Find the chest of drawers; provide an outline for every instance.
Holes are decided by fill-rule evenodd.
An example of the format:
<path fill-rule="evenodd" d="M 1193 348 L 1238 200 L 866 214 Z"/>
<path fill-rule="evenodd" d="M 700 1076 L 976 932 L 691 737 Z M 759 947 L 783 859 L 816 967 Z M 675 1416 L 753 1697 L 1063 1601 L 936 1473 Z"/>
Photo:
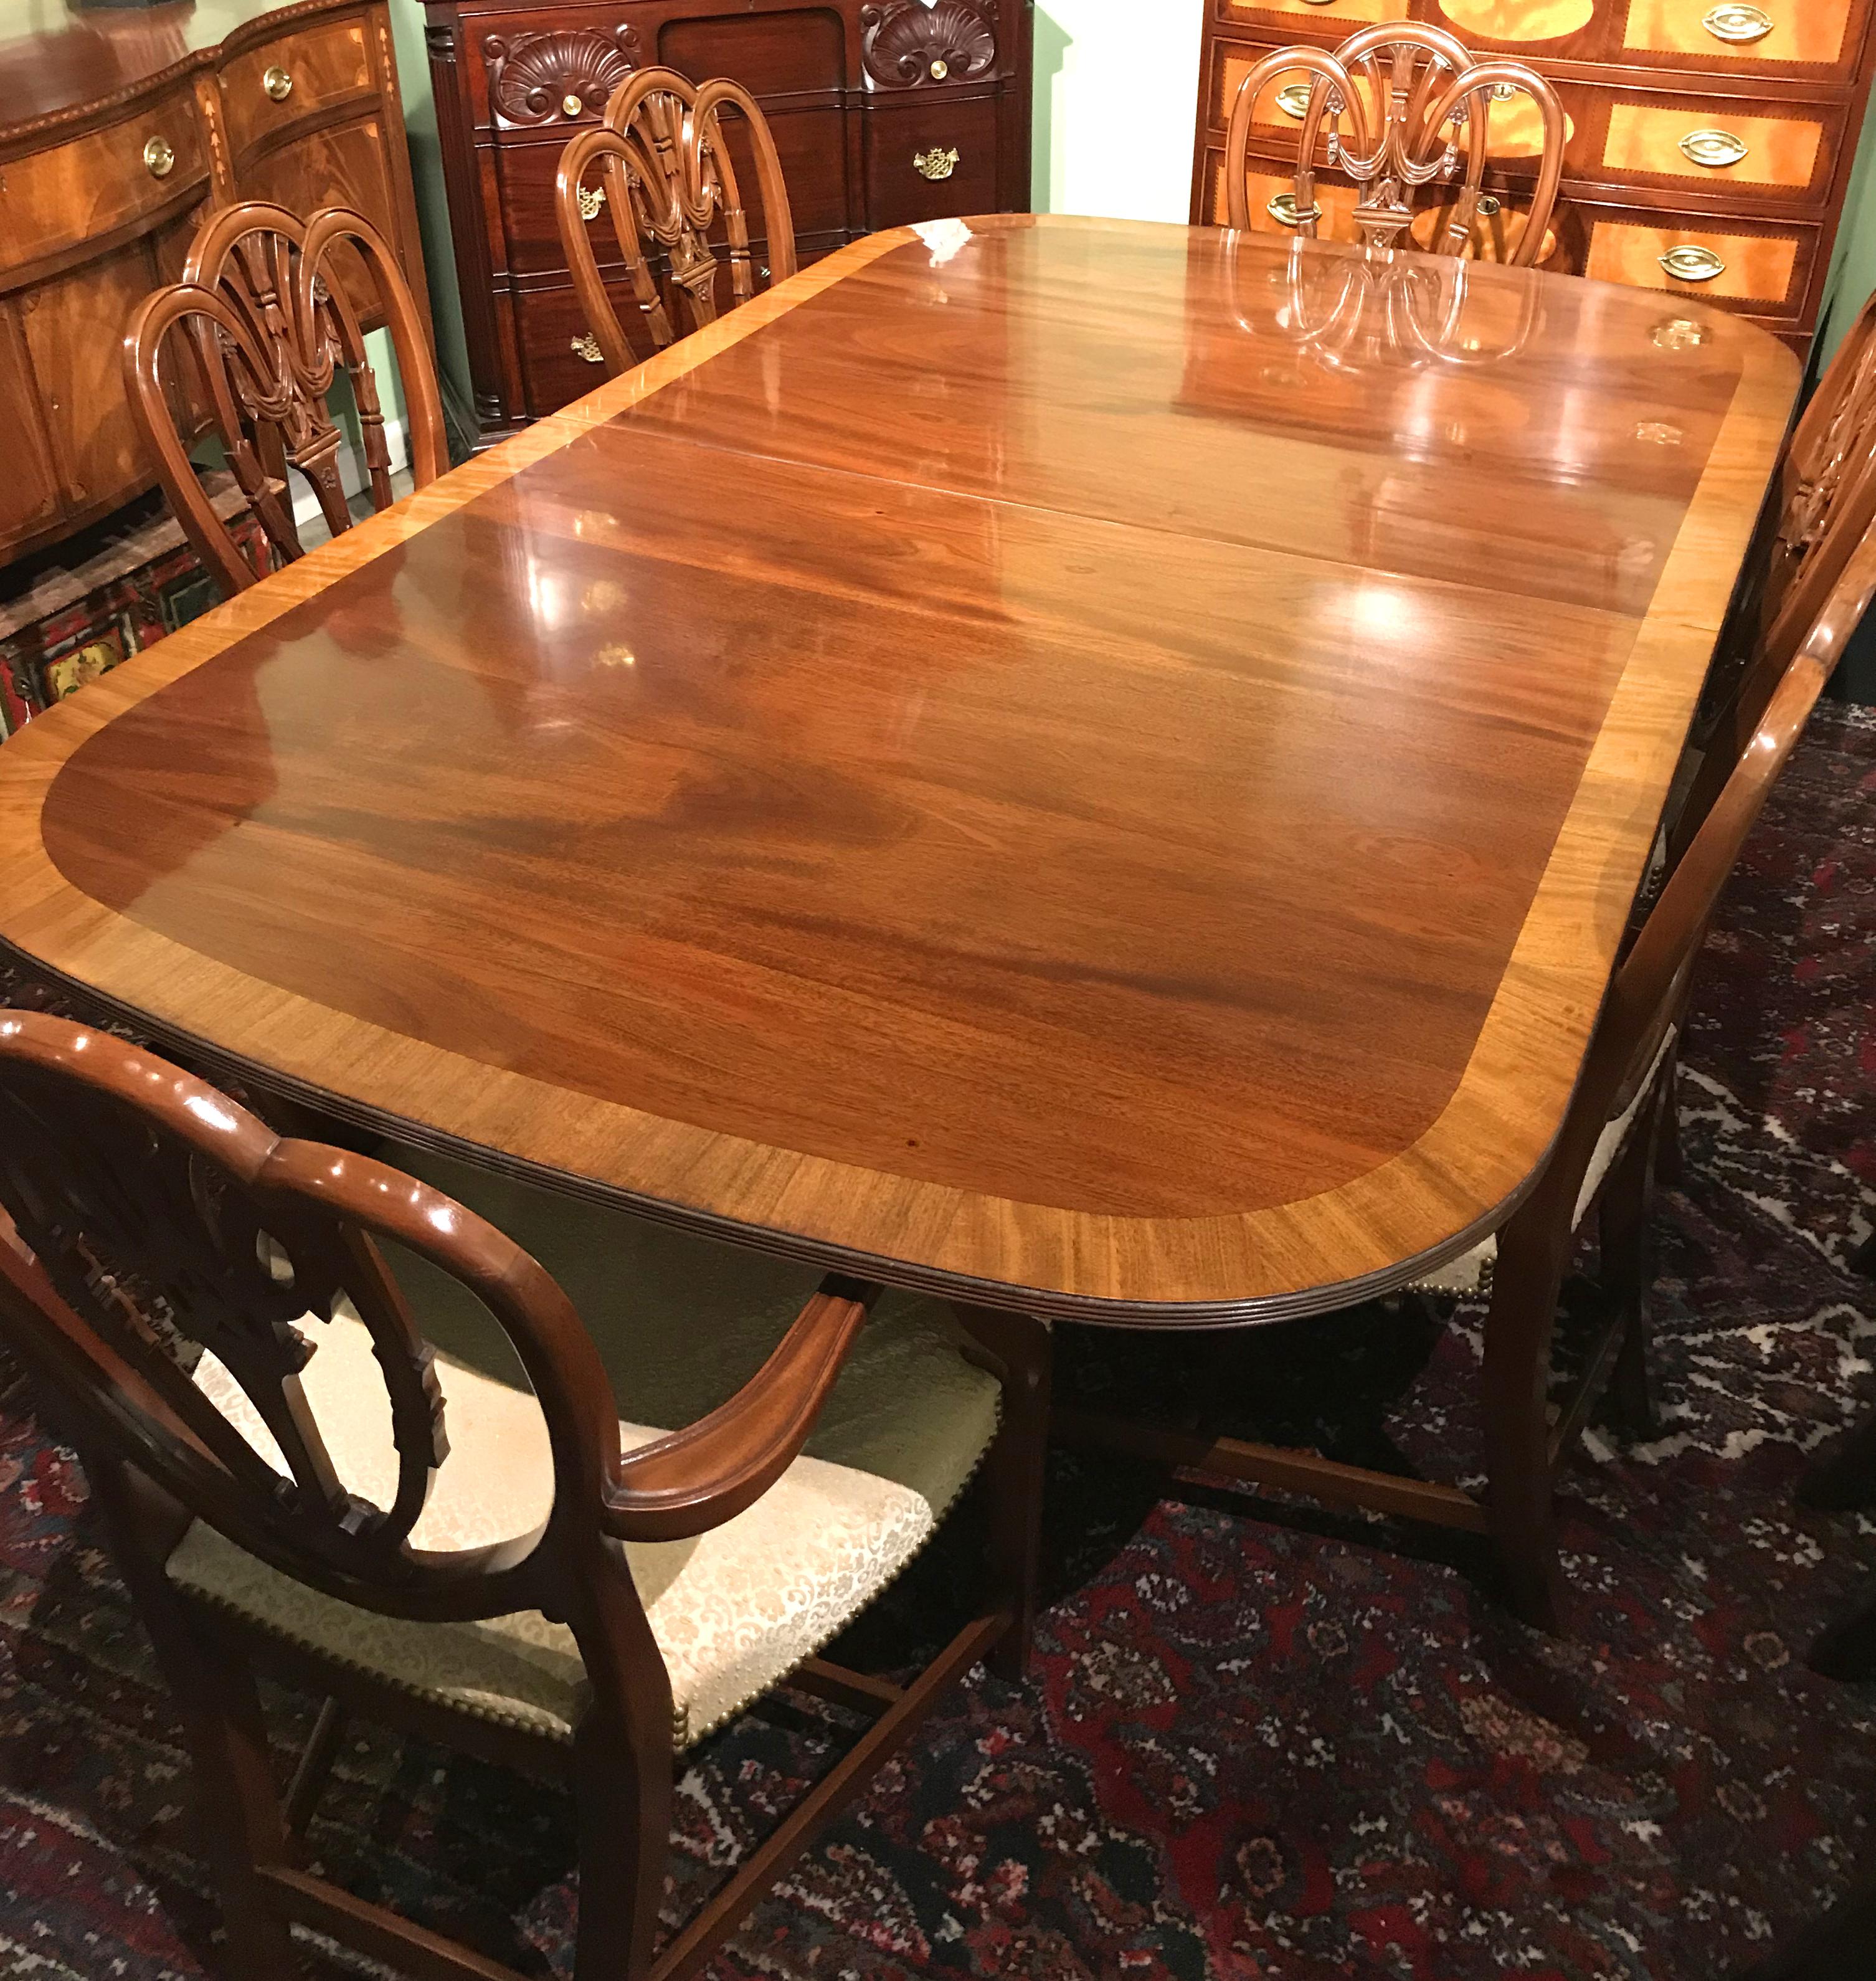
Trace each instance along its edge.
<path fill-rule="evenodd" d="M 1801 348 L 1814 328 L 1871 81 L 1872 0 L 1209 0 L 1202 67 L 1192 206 L 1195 221 L 1222 223 L 1224 135 L 1239 80 L 1270 48 L 1305 42 L 1332 47 L 1365 23 L 1408 17 L 1447 28 L 1476 53 L 1517 55 L 1553 82 L 1569 121 L 1563 186 L 1542 266 L 1709 301 L 1751 316 Z M 1494 109 L 1486 214 L 1475 237 L 1478 252 L 1500 252 L 1518 228 L 1520 200 L 1532 181 L 1537 126 L 1516 101 Z M 1259 225 L 1276 231 L 1294 223 L 1289 193 L 1300 104 L 1279 77 L 1257 108 L 1252 146 L 1253 208 Z M 1353 195 L 1324 172 L 1325 231 L 1345 232 Z"/>
<path fill-rule="evenodd" d="M 697 79 L 727 75 L 756 95 L 771 124 L 787 181 L 800 260 L 805 264 L 859 235 L 903 223 L 1029 206 L 1032 0 L 568 0 L 519 8 L 511 0 L 423 0 L 476 420 L 484 441 L 494 440 L 587 392 L 604 375 L 571 285 L 554 221 L 554 190 L 559 157 L 574 133 L 596 122 L 613 88 L 634 68 L 661 62 Z M 638 321 L 608 221 L 596 203 L 590 215 L 603 272 L 617 273 L 620 320 L 632 331 Z"/>

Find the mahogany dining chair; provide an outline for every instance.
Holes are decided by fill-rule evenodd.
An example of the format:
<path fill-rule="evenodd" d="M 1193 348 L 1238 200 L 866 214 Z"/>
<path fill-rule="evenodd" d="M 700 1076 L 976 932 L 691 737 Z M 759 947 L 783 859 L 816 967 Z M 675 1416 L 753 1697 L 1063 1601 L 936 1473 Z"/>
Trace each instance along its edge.
<path fill-rule="evenodd" d="M 1567 125 L 1554 88 L 1527 64 L 1498 55 L 1475 59 L 1451 33 L 1433 25 L 1391 20 L 1364 27 L 1332 51 L 1300 44 L 1272 51 L 1245 75 L 1235 98 L 1225 150 L 1228 225 L 1241 231 L 1253 225 L 1248 175 L 1254 145 L 1288 147 L 1291 141 L 1259 128 L 1259 114 L 1271 92 L 1297 120 L 1296 176 L 1287 211 L 1271 211 L 1306 238 L 1314 238 L 1327 210 L 1318 170 L 1326 169 L 1354 188 L 1350 216 L 1359 239 L 1376 248 L 1424 247 L 1439 255 L 1472 255 L 1525 266 L 1541 261 L 1563 167 Z M 1535 108 L 1539 145 L 1533 159 L 1522 142 L 1515 157 L 1518 170 L 1535 165 L 1529 203 L 1513 214 L 1483 189 L 1488 160 L 1502 169 L 1506 158 L 1491 156 L 1493 108 L 1522 92 Z M 1415 219 L 1415 196 L 1433 188 L 1432 206 Z"/>
<path fill-rule="evenodd" d="M 225 1094 L 125 1040 L 40 1013 L 0 1012 L 0 1198 L 19 1242 L 0 1246 L 0 1330 L 79 1451 L 109 1538 L 183 1717 L 227 1933 L 228 1972 L 242 1980 L 297 1972 L 288 1923 L 299 1920 L 375 1959 L 421 1976 L 497 1981 L 513 1973 L 322 1878 L 298 1845 L 351 1712 L 574 1786 L 580 1873 L 578 1981 L 693 1975 L 835 1812 L 911 1734 L 946 1685 L 982 1656 L 1019 1675 L 1029 1642 L 1049 1343 L 1039 1324 L 908 1303 L 874 1315 L 879 1288 L 830 1277 L 806 1299 L 740 1317 L 649 1266 L 630 1221 L 570 1205 L 580 1267 L 612 1313 L 580 1312 L 536 1257 L 461 1202 L 379 1160 L 277 1135 Z M 871 1720 L 854 1747 L 767 1836 L 694 1919 L 657 1945 L 677 1756 L 781 1682 Z M 920 1550 L 978 1468 L 988 1472 L 993 1574 L 988 1601 L 907 1684 L 846 1670 L 818 1653 Z M 328 1699 L 283 1806 L 254 1684 L 256 1665 Z M 695 1405 L 699 1370 L 721 1374 L 723 1401 Z M 609 1367 L 624 1375 L 634 1420 L 622 1423 Z"/>
<path fill-rule="evenodd" d="M 1865 528 L 1836 564 L 1835 583 L 1819 601 L 1719 792 L 1635 933 L 1612 978 L 1562 1130 L 1535 1181 L 1499 1229 L 1412 1290 L 1442 1297 L 1488 1294 L 1482 1387 L 1487 1486 L 1482 1500 L 1453 1486 L 1395 1475 L 1229 1437 L 1208 1437 L 1074 1409 L 1057 1412 L 1057 1431 L 1074 1443 L 1128 1450 L 1248 1483 L 1274 1483 L 1321 1498 L 1485 1534 L 1492 1541 L 1514 1609 L 1528 1622 L 1560 1628 L 1563 1598 L 1552 1503 L 1555 1478 L 1606 1390 L 1637 1430 L 1652 1423 L 1648 1391 L 1648 1225 L 1657 1139 L 1671 1110 L 1675 1049 L 1692 973 L 1718 895 L 1825 681 L 1876 592 L 1876 531 Z M 1598 1219 L 1603 1321 L 1577 1380 L 1559 1405 L 1552 1405 L 1552 1337 L 1562 1287 L 1578 1231 L 1592 1214 Z"/>
<path fill-rule="evenodd" d="M 219 441 L 248 503 L 282 562 L 303 554 L 284 471 L 288 464 L 305 478 L 334 535 L 351 522 L 340 462 L 344 431 L 328 401 L 340 371 L 350 380 L 371 503 L 381 511 L 393 501 L 384 411 L 353 291 L 362 275 L 374 285 L 388 323 L 404 390 L 414 485 L 423 488 L 448 467 L 441 398 L 431 351 L 413 298 L 388 241 L 367 218 L 347 208 L 322 208 L 304 221 L 278 205 L 248 201 L 214 213 L 194 238 L 179 281 L 153 292 L 135 311 L 124 338 L 123 358 L 129 402 L 173 508 L 194 548 L 229 597 L 265 574 L 253 569 L 203 491 L 189 454 L 191 440 L 205 428 Z"/>
<path fill-rule="evenodd" d="M 750 300 L 757 283 L 750 220 L 724 126 L 723 112 L 735 112 L 753 158 L 760 201 L 765 278 L 777 283 L 797 272 L 793 221 L 781 164 L 767 121 L 752 95 L 738 83 L 720 77 L 695 85 L 675 69 L 654 67 L 635 72 L 613 92 L 600 125 L 575 136 L 563 154 L 556 183 L 558 225 L 576 291 L 610 378 L 640 361 L 617 318 L 602 277 L 589 221 L 606 210 L 653 348 L 662 351 L 676 341 L 673 308 L 681 306 L 692 330 L 714 321 L 726 261 L 732 306 Z M 725 238 L 720 258 L 710 237 L 719 222 Z M 587 185 L 597 165 L 602 183 Z"/>

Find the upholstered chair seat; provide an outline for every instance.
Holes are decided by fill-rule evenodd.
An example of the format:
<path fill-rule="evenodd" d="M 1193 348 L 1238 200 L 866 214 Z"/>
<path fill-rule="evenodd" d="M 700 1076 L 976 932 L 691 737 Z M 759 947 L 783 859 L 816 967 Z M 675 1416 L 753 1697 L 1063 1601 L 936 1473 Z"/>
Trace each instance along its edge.
<path fill-rule="evenodd" d="M 723 1525 L 684 1542 L 625 1543 L 627 1556 L 673 1686 L 675 1744 L 700 1740 L 830 1641 L 920 1550 L 979 1464 L 999 1426 L 1000 1384 L 964 1355 L 963 1333 L 936 1303 L 888 1297 L 866 1324 L 801 1456 L 756 1504 Z M 504 1227 L 553 1272 L 574 1297 L 632 1419 L 620 1424 L 628 1451 L 707 1413 L 757 1369 L 790 1326 L 815 1275 L 401 1150 L 398 1163 Z M 182 1586 L 277 1634 L 458 1710 L 570 1739 L 584 1675 L 571 1631 L 534 1610 L 464 1624 L 412 1621 L 364 1612 L 284 1575 L 198 1521 L 171 1559 L 170 1573 Z M 547 1516 L 554 1477 L 544 1418 L 497 1330 L 457 1283 L 407 1254 L 391 1259 L 437 1358 L 451 1453 L 411 1536 L 419 1549 L 473 1548 L 527 1533 Z M 358 1495 L 385 1505 L 397 1480 L 388 1403 L 361 1323 L 308 1317 L 303 1330 L 318 1346 L 301 1379 L 342 1480 Z M 274 1441 L 233 1378 L 207 1357 L 196 1380 L 271 1463 L 282 1463 Z"/>

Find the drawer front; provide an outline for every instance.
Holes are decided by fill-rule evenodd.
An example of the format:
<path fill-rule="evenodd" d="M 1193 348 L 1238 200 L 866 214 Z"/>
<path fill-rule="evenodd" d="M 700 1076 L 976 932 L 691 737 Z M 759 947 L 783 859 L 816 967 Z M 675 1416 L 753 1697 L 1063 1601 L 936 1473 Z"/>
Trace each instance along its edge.
<path fill-rule="evenodd" d="M 128 112 L 122 122 L 0 165 L 0 271 L 22 267 L 135 221 L 144 214 L 171 204 L 185 189 L 206 181 L 209 167 L 193 95 L 185 89 Z"/>
<path fill-rule="evenodd" d="M 783 171 L 796 236 L 846 232 L 849 209 L 843 114 L 837 108 L 774 112 L 769 119 Z M 556 143 L 508 143 L 497 148 L 496 157 L 510 268 L 522 275 L 564 271 L 567 261 L 558 233 L 554 185 L 564 146 Z M 752 240 L 763 241 L 768 233 L 743 122 L 726 117 L 723 126 L 748 214 Z M 597 206 L 587 222 L 601 261 L 617 261 L 619 253 L 610 218 Z M 597 175 L 587 181 L 587 191 L 604 199 L 603 184 Z"/>
<path fill-rule="evenodd" d="M 863 114 L 868 225 L 874 230 L 933 219 L 990 212 L 998 208 L 998 104 L 995 98 L 960 100 L 934 93 L 916 100 L 868 105 Z"/>
<path fill-rule="evenodd" d="M 1605 16 L 1609 13 L 1613 0 L 1435 0 L 1432 5 L 1414 10 L 1434 24 L 1445 27 L 1467 41 L 1558 55 L 1565 52 L 1559 45 L 1595 27 L 1598 3 Z"/>
<path fill-rule="evenodd" d="M 334 22 L 278 38 L 233 56 L 221 69 L 219 82 L 232 153 L 237 162 L 253 148 L 283 137 L 297 125 L 373 90 L 363 22 L 357 19 Z"/>
<path fill-rule="evenodd" d="M 1292 38 L 1298 30 L 1330 23 L 1349 33 L 1365 24 L 1402 18 L 1407 9 L 1405 0 L 1220 0 L 1217 17 L 1226 24 L 1241 23 L 1248 27 L 1278 28 L 1286 32 L 1274 38 L 1279 42 Z"/>
<path fill-rule="evenodd" d="M 1658 56 L 1706 68 L 1783 74 L 1797 67 L 1847 73 L 1854 68 L 1868 18 L 1868 0 L 1631 0 L 1615 58 Z"/>
<path fill-rule="evenodd" d="M 1294 144 L 1306 105 L 1306 72 L 1300 69 L 1274 76 L 1260 92 L 1253 111 L 1254 146 L 1280 151 Z M 1269 45 L 1218 39 L 1213 42 L 1206 91 L 1209 128 L 1221 134 L 1226 131 L 1242 84 L 1256 65 L 1271 52 Z M 1521 92 L 1512 98 L 1491 104 L 1488 125 L 1489 155 L 1495 159 L 1537 158 L 1543 148 L 1542 116 L 1534 99 Z M 1571 92 L 1566 86 L 1558 92 L 1565 99 L 1566 135 L 1574 134 L 1575 120 L 1571 113 Z M 1370 105 L 1371 122 L 1379 124 L 1379 105 Z"/>
<path fill-rule="evenodd" d="M 1769 102 L 1764 100 L 1597 93 L 1592 114 L 1584 118 L 1585 142 L 1575 148 L 1569 166 L 1572 176 L 1715 193 L 1732 190 L 1755 197 L 1811 202 L 1827 195 L 1843 137 L 1843 112 L 1836 105 Z M 1579 98 L 1590 94 L 1584 87 L 1570 92 Z"/>
<path fill-rule="evenodd" d="M 365 215 L 391 242 L 397 241 L 397 209 L 387 146 L 398 134 L 388 134 L 383 118 L 375 114 L 334 126 L 303 133 L 291 142 L 251 158 L 241 168 L 237 188 L 241 198 L 274 201 L 301 215 L 328 205 L 348 205 Z M 369 327 L 385 320 L 375 287 L 354 249 L 348 245 L 334 249 L 334 262 L 348 295 Z M 414 288 L 424 281 L 421 270 L 405 269 Z"/>
<path fill-rule="evenodd" d="M 1594 278 L 1740 307 L 1763 317 L 1795 316 L 1802 311 L 1818 254 L 1820 234 L 1816 226 L 1754 223 L 1728 218 L 1689 225 L 1691 217 L 1578 203 L 1573 208 L 1587 232 L 1581 272 Z"/>
<path fill-rule="evenodd" d="M 577 295 L 570 288 L 521 292 L 514 297 L 516 325 L 529 415 L 541 418 L 587 395 L 606 381 L 607 374 Z M 623 280 L 607 285 L 616 314 L 637 358 L 642 360 L 653 353 L 629 284 Z"/>

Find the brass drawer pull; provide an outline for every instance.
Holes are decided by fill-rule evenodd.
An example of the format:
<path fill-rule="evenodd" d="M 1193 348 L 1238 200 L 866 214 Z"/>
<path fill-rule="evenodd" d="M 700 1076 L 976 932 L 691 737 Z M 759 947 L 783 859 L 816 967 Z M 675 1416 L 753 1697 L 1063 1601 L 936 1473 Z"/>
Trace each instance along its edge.
<path fill-rule="evenodd" d="M 588 364 L 600 365 L 604 363 L 604 355 L 593 335 L 589 333 L 571 338 L 570 347 L 573 355 Z"/>
<path fill-rule="evenodd" d="M 146 142 L 142 151 L 143 163 L 152 177 L 159 179 L 167 177 L 173 168 L 175 162 L 175 154 L 171 144 L 161 136 L 153 136 Z"/>
<path fill-rule="evenodd" d="M 264 71 L 261 80 L 264 92 L 269 98 L 277 103 L 284 102 L 291 94 L 293 88 L 293 80 L 289 71 L 278 65 L 272 65 Z"/>
<path fill-rule="evenodd" d="M 1277 92 L 1275 100 L 1278 108 L 1291 118 L 1300 120 L 1306 115 L 1311 95 L 1311 86 L 1308 82 L 1297 82 L 1286 85 Z"/>
<path fill-rule="evenodd" d="M 1771 16 L 1759 7 L 1727 1 L 1727 4 L 1717 5 L 1703 17 L 1702 25 L 1713 37 L 1726 42 L 1743 45 L 1757 42 L 1771 32 L 1775 24 Z"/>
<path fill-rule="evenodd" d="M 583 99 L 577 95 L 570 92 L 563 97 L 560 108 L 564 114 L 568 119 L 575 119 L 580 117 L 584 107 Z"/>
<path fill-rule="evenodd" d="M 913 162 L 915 168 L 924 178 L 934 182 L 946 181 L 952 178 L 961 161 L 960 155 L 956 148 L 935 146 L 915 155 Z"/>
<path fill-rule="evenodd" d="M 1687 282 L 1711 281 L 1725 272 L 1727 264 L 1717 253 L 1708 248 L 1692 244 L 1683 244 L 1673 248 L 1659 257 L 1659 264 L 1669 275 Z"/>
<path fill-rule="evenodd" d="M 1294 192 L 1286 191 L 1275 195 L 1268 203 L 1266 210 L 1280 225 L 1288 227 L 1298 226 L 1306 220 L 1314 221 L 1322 218 L 1322 208 L 1314 203 L 1306 212 L 1299 211 Z M 1319 0 L 1312 0 L 1312 4 L 1319 4 Z"/>
<path fill-rule="evenodd" d="M 597 218 L 606 205 L 607 195 L 604 186 L 590 188 L 582 185 L 578 188 L 577 198 L 579 209 L 583 218 L 588 221 Z"/>
<path fill-rule="evenodd" d="M 1678 148 L 1690 161 L 1702 167 L 1717 169 L 1735 165 L 1748 155 L 1748 147 L 1745 141 L 1732 132 L 1715 127 L 1691 131 L 1678 141 Z"/>

